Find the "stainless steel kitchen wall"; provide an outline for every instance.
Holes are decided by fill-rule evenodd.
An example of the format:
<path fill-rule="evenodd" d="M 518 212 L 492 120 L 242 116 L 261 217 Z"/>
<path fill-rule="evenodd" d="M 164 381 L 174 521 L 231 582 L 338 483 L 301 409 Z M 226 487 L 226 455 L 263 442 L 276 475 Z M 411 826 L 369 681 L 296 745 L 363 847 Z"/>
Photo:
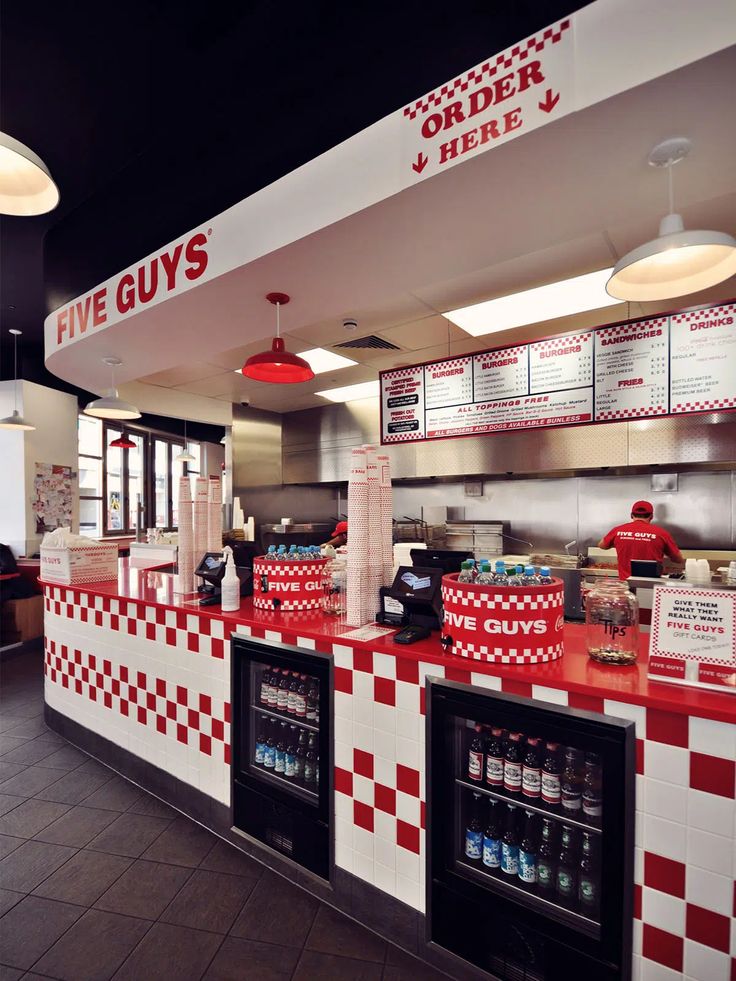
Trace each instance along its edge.
<path fill-rule="evenodd" d="M 283 417 L 279 414 L 253 408 L 233 405 L 232 444 L 232 476 L 233 492 L 236 496 L 241 489 L 248 487 L 279 485 L 283 482 L 282 461 L 282 421 Z"/>

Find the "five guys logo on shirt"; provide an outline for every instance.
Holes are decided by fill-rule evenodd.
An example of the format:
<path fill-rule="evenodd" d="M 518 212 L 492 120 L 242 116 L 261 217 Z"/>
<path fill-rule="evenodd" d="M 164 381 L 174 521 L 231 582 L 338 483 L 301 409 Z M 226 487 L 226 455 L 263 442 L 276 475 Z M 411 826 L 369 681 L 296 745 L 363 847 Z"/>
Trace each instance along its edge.
<path fill-rule="evenodd" d="M 84 334 L 90 328 L 100 327 L 108 321 L 108 304 L 112 304 L 119 315 L 124 315 L 146 305 L 154 300 L 200 278 L 207 269 L 209 258 L 206 247 L 208 243 L 207 234 L 198 231 L 186 240 L 141 263 L 135 270 L 120 274 L 112 289 L 105 286 L 59 310 L 56 317 L 56 339 L 59 346 L 65 341 L 71 340 L 77 333 Z"/>

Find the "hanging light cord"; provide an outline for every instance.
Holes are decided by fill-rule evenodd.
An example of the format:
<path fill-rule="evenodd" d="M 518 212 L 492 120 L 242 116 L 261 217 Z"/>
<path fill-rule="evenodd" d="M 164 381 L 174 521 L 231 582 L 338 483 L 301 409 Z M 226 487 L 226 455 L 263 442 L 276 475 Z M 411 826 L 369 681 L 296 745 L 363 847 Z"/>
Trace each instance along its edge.
<path fill-rule="evenodd" d="M 668 177 L 668 192 L 669 214 L 674 214 L 674 188 L 673 169 L 675 161 L 671 160 L 667 163 Z"/>
<path fill-rule="evenodd" d="M 17 413 L 17 383 L 18 379 L 17 360 L 17 334 L 14 333 L 14 403 L 14 413 Z"/>
<path fill-rule="evenodd" d="M 277 329 L 276 334 L 277 338 L 280 338 L 280 302 L 277 301 L 275 305 L 276 305 L 276 311 Z"/>

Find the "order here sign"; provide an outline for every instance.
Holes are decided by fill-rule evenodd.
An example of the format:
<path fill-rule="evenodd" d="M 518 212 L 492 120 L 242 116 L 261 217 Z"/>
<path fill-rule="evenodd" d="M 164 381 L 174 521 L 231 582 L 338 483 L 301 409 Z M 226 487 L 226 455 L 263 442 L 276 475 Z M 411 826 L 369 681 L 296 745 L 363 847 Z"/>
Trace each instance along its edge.
<path fill-rule="evenodd" d="M 568 18 L 509 48 L 403 108 L 404 131 L 402 135 L 402 178 L 409 184 L 423 179 L 536 128 L 573 110 L 574 50 L 572 21 Z"/>

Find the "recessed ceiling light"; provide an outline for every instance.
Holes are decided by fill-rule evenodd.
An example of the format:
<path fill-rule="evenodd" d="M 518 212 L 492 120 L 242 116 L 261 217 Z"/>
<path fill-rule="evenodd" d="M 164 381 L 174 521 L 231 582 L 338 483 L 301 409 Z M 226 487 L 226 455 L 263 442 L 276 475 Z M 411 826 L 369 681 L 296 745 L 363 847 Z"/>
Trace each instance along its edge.
<path fill-rule="evenodd" d="M 608 306 L 621 302 L 606 293 L 606 284 L 613 269 L 608 268 L 590 273 L 501 297 L 445 313 L 447 318 L 472 336 L 484 335 Z"/>
<path fill-rule="evenodd" d="M 357 362 L 322 348 L 318 348 L 307 351 L 300 352 L 299 357 L 306 361 L 310 366 L 315 375 L 339 369 L 357 364 Z M 239 373 L 243 373 L 242 368 L 235 370 Z"/>
<path fill-rule="evenodd" d="M 374 397 L 378 397 L 379 393 L 379 382 L 376 380 L 314 393 L 333 402 L 339 403 Z"/>

